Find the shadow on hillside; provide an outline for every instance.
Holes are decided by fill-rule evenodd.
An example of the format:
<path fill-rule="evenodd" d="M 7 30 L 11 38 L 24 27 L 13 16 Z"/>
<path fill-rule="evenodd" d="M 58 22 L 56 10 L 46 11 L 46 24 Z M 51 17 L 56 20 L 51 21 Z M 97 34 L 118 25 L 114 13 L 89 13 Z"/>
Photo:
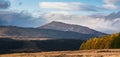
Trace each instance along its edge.
<path fill-rule="evenodd" d="M 0 38 L 0 54 L 13 53 L 27 53 L 34 52 L 49 51 L 59 51 L 74 50 L 78 50 L 80 46 L 80 44 L 84 41 L 80 40 L 66 39 L 52 40 L 15 40 L 8 38 Z"/>

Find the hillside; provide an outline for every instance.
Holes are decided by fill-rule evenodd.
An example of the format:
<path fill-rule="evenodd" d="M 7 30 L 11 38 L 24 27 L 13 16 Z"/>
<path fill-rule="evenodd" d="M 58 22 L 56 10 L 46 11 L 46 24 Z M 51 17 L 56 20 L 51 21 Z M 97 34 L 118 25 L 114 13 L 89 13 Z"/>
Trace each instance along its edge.
<path fill-rule="evenodd" d="M 27 39 L 32 38 L 42 38 L 57 39 L 75 39 L 86 40 L 93 37 L 97 37 L 99 35 L 88 34 L 84 34 L 70 31 L 62 31 L 49 29 L 45 29 L 31 28 L 16 27 L 14 26 L 0 26 L 0 36 L 3 37 L 9 37 L 24 38 L 29 38 Z"/>
<path fill-rule="evenodd" d="M 90 33 L 82 33 L 71 31 L 65 31 L 53 29 L 36 28 L 27 28 L 23 27 L 9 26 L 0 26 L 0 51 L 1 49 L 0 53 L 8 53 L 23 52 L 32 52 L 47 51 L 58 51 L 73 50 L 79 50 L 80 45 L 84 42 L 82 41 L 84 41 L 93 37 L 97 37 L 101 35 L 97 35 Z M 106 35 L 105 33 L 104 35 Z M 42 39 L 44 40 L 41 40 Z"/>
<path fill-rule="evenodd" d="M 80 48 L 81 49 L 120 49 L 120 33 L 118 33 L 110 35 L 97 38 L 95 37 L 96 38 L 92 38 L 83 43 L 82 44 Z"/>
<path fill-rule="evenodd" d="M 54 22 L 49 23 L 39 27 L 37 28 L 44 29 L 50 29 L 64 31 L 70 31 L 79 33 L 84 34 L 91 34 L 89 35 L 93 34 L 91 35 L 102 36 L 107 34 L 94 30 L 84 26 L 76 25 L 72 24 L 68 24 L 60 22 L 52 21 Z"/>

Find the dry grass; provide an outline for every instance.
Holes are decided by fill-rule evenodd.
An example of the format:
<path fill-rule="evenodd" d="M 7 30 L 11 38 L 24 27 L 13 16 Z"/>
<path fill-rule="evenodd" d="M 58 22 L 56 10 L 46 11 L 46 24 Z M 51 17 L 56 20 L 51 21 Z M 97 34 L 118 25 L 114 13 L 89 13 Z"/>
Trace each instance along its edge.
<path fill-rule="evenodd" d="M 108 49 L 110 50 L 104 49 L 106 50 L 89 50 L 75 51 L 57 51 L 53 52 L 55 51 L 51 52 L 45 52 L 31 53 L 21 53 L 7 54 L 1 54 L 0 57 L 120 57 L 120 49 L 113 49 L 115 50 L 111 49 L 113 50 Z"/>

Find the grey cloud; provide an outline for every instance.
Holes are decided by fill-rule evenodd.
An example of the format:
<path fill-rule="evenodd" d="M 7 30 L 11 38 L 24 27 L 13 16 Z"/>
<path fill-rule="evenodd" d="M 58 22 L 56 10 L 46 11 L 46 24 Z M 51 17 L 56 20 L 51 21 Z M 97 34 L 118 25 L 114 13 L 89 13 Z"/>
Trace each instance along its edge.
<path fill-rule="evenodd" d="M 6 9 L 10 7 L 10 1 L 6 0 L 0 0 L 0 9 Z"/>
<path fill-rule="evenodd" d="M 24 3 L 20 2 L 18 4 L 19 6 L 23 4 Z"/>
<path fill-rule="evenodd" d="M 112 21 L 118 19 L 116 20 L 120 20 L 120 11 L 116 12 L 115 12 L 108 14 L 99 14 L 89 15 L 89 17 L 96 18 L 102 18 L 106 20 L 111 20 Z"/>
<path fill-rule="evenodd" d="M 105 16 L 106 19 L 111 20 L 115 19 L 120 18 L 120 11 L 112 13 L 107 16 Z"/>
<path fill-rule="evenodd" d="M 21 13 L 7 11 L 0 11 L 1 12 L 0 15 L 0 25 L 9 25 L 16 26 L 29 27 L 34 27 L 39 26 L 45 23 L 46 21 L 47 20 L 43 19 L 40 17 L 36 18 L 38 17 L 34 17 L 31 15 L 28 14 L 30 13 L 20 12 Z"/>
<path fill-rule="evenodd" d="M 79 5 L 80 10 L 87 11 L 97 11 L 106 10 L 103 8 L 91 5 Z"/>

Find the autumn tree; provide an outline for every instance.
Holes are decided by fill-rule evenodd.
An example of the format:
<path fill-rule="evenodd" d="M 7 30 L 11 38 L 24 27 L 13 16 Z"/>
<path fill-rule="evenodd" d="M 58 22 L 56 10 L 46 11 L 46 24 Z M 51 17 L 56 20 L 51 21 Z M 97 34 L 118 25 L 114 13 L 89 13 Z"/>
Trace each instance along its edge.
<path fill-rule="evenodd" d="M 120 33 L 115 33 L 117 34 L 114 34 L 106 36 L 95 38 L 97 37 L 93 38 L 92 38 L 83 43 L 82 44 L 80 47 L 80 49 L 107 49 L 120 48 Z"/>

